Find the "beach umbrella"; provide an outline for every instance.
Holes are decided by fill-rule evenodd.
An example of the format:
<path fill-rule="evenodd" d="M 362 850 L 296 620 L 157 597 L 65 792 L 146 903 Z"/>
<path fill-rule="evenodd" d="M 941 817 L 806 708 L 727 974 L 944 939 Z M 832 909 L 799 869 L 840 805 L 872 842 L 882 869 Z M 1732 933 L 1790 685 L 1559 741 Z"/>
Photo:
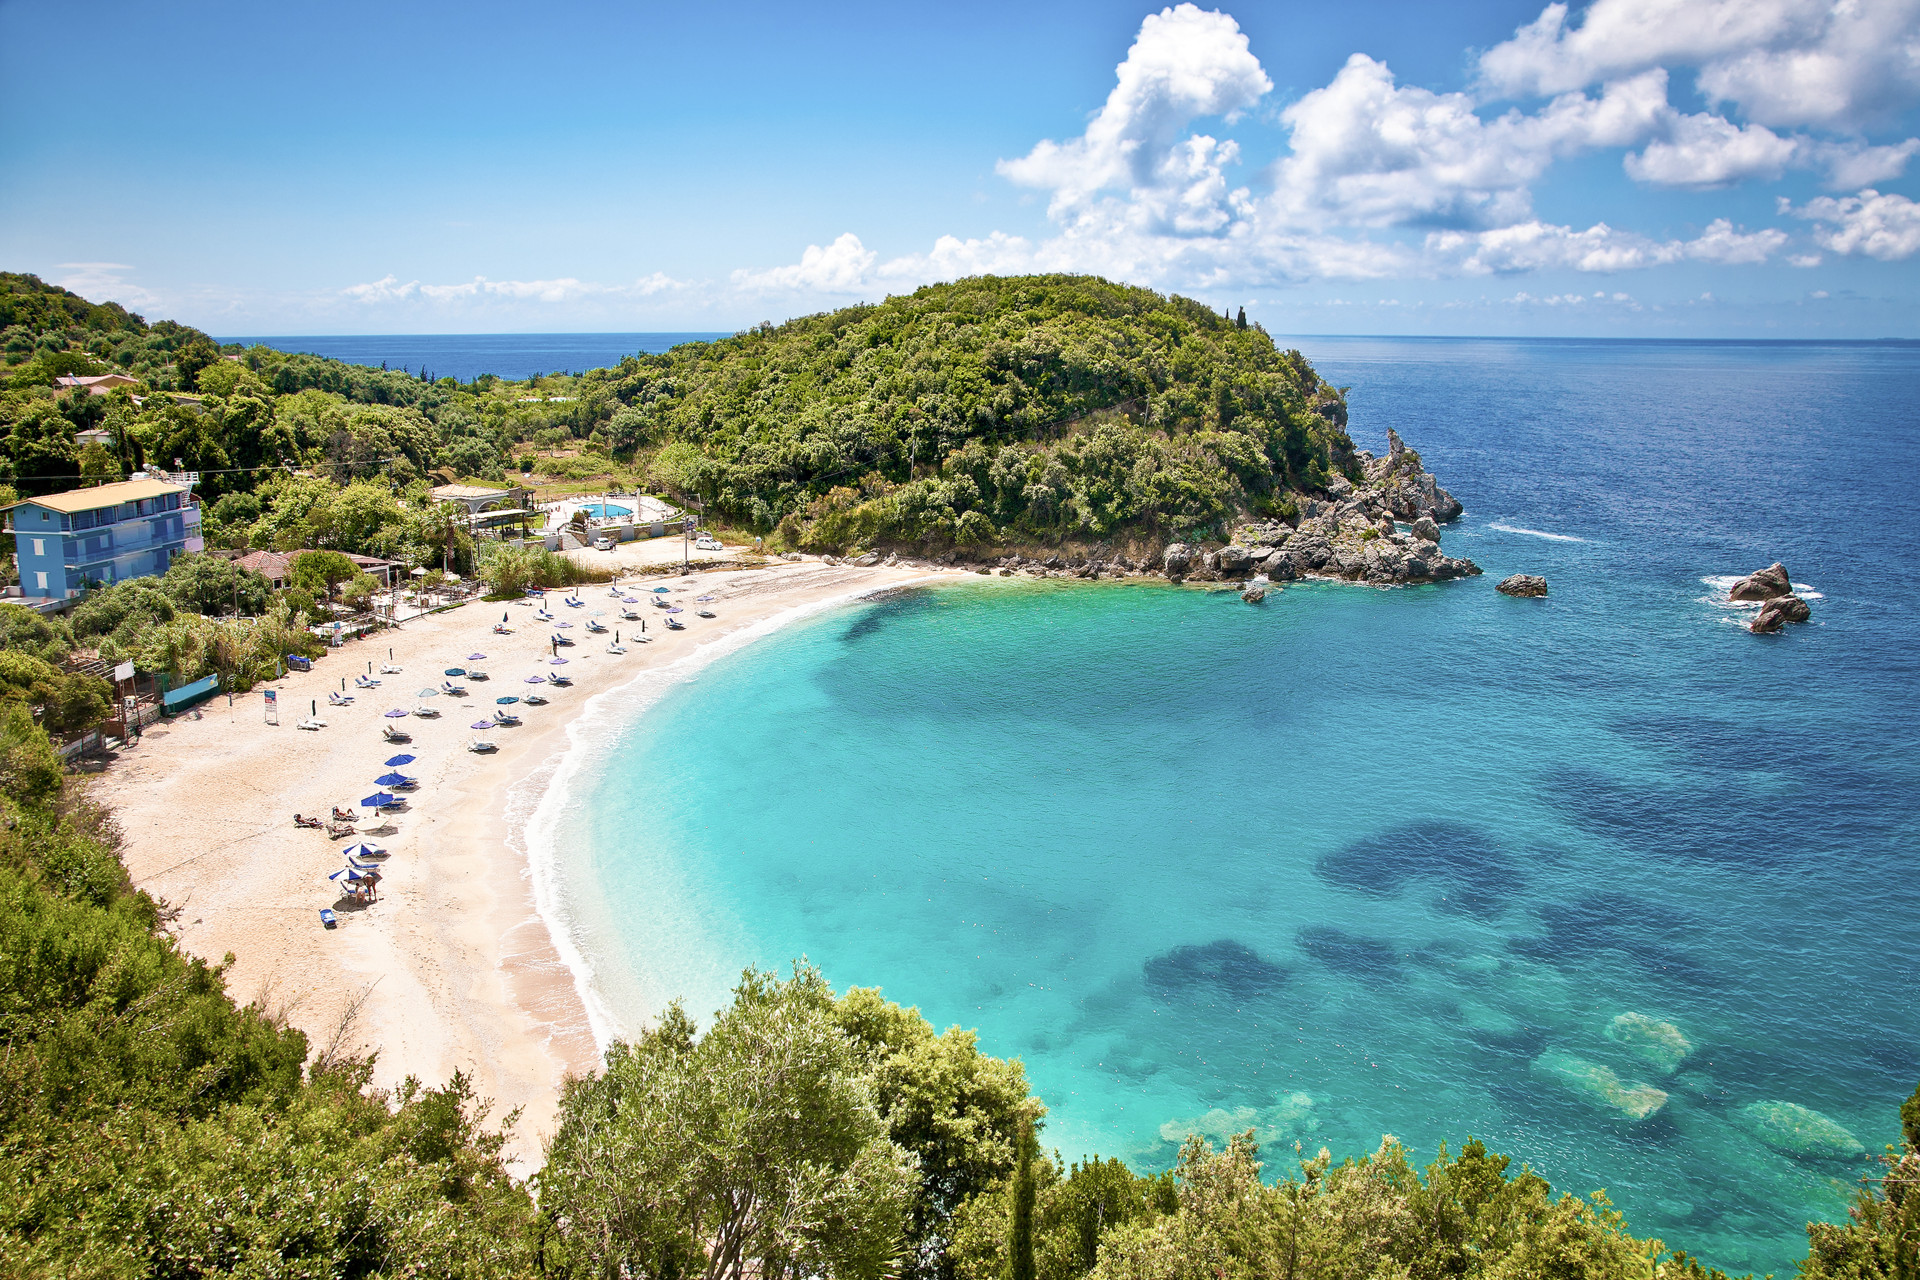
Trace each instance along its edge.
<path fill-rule="evenodd" d="M 556 628 L 569 629 L 572 627 L 572 623 L 565 621 L 560 621 L 555 623 Z"/>
<path fill-rule="evenodd" d="M 397 772 L 392 772 L 375 779 L 376 785 L 384 787 L 399 787 L 411 784 L 414 780 Z"/>
<path fill-rule="evenodd" d="M 488 720 L 471 723 L 470 728 L 477 729 L 487 729 L 495 727 L 493 721 Z"/>
<path fill-rule="evenodd" d="M 529 683 L 541 683 L 545 682 L 545 676 L 540 674 L 535 674 L 525 678 L 524 682 Z"/>
<path fill-rule="evenodd" d="M 622 597 L 623 603 L 631 604 L 639 601 L 634 597 Z"/>
<path fill-rule="evenodd" d="M 606 611 L 597 609 L 590 612 L 590 616 L 595 617 L 602 617 L 606 615 Z"/>
<path fill-rule="evenodd" d="M 716 597 L 711 594 L 696 597 L 696 602 L 700 602 L 704 603 L 713 601 Z"/>
<path fill-rule="evenodd" d="M 416 756 L 409 754 L 400 754 L 385 760 L 385 765 L 389 767 L 399 767 L 415 762 Z"/>
<path fill-rule="evenodd" d="M 670 606 L 667 611 L 670 614 L 676 614 L 684 612 L 683 608 L 680 606 Z"/>
<path fill-rule="evenodd" d="M 669 588 L 664 586 L 660 586 L 653 589 L 653 593 L 657 594 L 669 592 Z"/>
<path fill-rule="evenodd" d="M 488 657 L 483 653 L 477 652 L 469 655 L 469 661 L 477 661 L 484 660 Z"/>
<path fill-rule="evenodd" d="M 465 669 L 456 667 L 445 669 L 443 673 L 448 676 L 462 676 L 466 675 Z"/>
<path fill-rule="evenodd" d="M 423 688 L 415 695 L 424 698 L 438 696 L 440 690 L 432 688 Z"/>
<path fill-rule="evenodd" d="M 565 665 L 568 661 L 567 659 L 555 656 L 557 657 L 550 659 L 550 665 Z"/>
<path fill-rule="evenodd" d="M 387 807 L 398 803 L 398 798 L 389 793 L 383 791 L 362 800 L 361 804 L 366 807 L 375 809 Z"/>
<path fill-rule="evenodd" d="M 347 858 L 363 858 L 386 857 L 386 850 L 363 842 L 346 848 L 344 852 Z"/>
<path fill-rule="evenodd" d="M 404 709 L 396 708 L 385 713 L 385 718 L 404 718 L 410 713 Z"/>
<path fill-rule="evenodd" d="M 496 698 L 496 703 L 500 705 L 508 705 L 516 703 L 520 700 L 517 696 L 503 696 Z"/>

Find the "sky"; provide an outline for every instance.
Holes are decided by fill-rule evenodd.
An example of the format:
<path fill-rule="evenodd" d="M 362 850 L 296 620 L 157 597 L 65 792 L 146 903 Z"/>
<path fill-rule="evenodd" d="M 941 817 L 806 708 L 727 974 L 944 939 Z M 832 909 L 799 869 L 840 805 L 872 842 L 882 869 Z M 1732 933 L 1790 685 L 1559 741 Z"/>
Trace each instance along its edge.
<path fill-rule="evenodd" d="M 1920 0 L 1350 0 L 1162 7 L 1105 0 L 891 4 L 406 3 L 252 4 L 0 0 L 0 265 L 222 335 L 735 330 L 984 272 L 1079 271 L 1192 296 L 1289 334 L 1484 334 L 1719 338 L 1920 338 Z"/>

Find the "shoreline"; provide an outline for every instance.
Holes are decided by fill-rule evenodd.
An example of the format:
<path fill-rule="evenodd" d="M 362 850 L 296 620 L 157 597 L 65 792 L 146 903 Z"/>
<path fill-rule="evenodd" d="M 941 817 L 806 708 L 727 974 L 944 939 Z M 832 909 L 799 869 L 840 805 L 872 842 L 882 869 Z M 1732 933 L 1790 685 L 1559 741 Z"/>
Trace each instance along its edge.
<path fill-rule="evenodd" d="M 651 641 L 616 657 L 578 627 L 596 607 L 612 606 L 602 623 L 626 632 L 602 584 L 578 589 L 588 608 L 555 610 L 579 641 L 567 654 L 575 688 L 552 691 L 549 707 L 521 708 L 525 725 L 484 732 L 501 750 L 488 757 L 465 751 L 469 720 L 494 711 L 493 697 L 525 694 L 528 670 L 548 670 L 548 630 L 527 608 L 477 601 L 347 645 L 278 682 L 281 725 L 267 725 L 260 691 L 201 704 L 199 720 L 179 716 L 125 748 L 91 786 L 124 832 L 122 858 L 136 886 L 179 909 L 167 929 L 184 951 L 216 964 L 229 954 L 228 993 L 304 1031 L 312 1048 L 376 1053 L 373 1084 L 390 1089 L 411 1074 L 434 1085 L 465 1069 L 499 1116 L 522 1109 L 507 1151 L 523 1175 L 539 1165 L 565 1077 L 597 1067 L 603 1040 L 590 1011 L 590 968 L 573 947 L 564 922 L 541 909 L 551 878 L 535 872 L 543 810 L 593 745 L 584 729 L 615 695 L 651 680 L 661 689 L 793 621 L 877 592 L 964 576 L 923 565 L 861 567 L 775 561 L 766 566 L 629 582 L 629 594 L 661 585 L 717 596 L 718 620 L 694 620 L 684 633 L 649 628 Z M 291 816 L 357 802 L 396 752 L 418 757 L 403 770 L 421 780 L 407 807 L 377 826 L 363 815 L 353 841 L 294 827 Z M 343 849 L 363 839 L 387 849 L 380 900 L 365 906 L 339 904 L 325 878 L 344 864 Z M 462 699 L 437 696 L 438 719 L 383 719 L 383 710 L 426 703 L 412 691 L 441 684 L 440 670 L 484 650 L 491 678 Z M 388 661 L 404 669 L 346 707 L 322 707 L 328 727 L 314 734 L 295 729 L 305 703 Z M 379 726 L 398 725 L 415 741 L 389 746 Z M 335 906 L 340 927 L 323 931 L 317 913 Z M 495 635 L 496 608 L 509 616 L 514 635 Z"/>

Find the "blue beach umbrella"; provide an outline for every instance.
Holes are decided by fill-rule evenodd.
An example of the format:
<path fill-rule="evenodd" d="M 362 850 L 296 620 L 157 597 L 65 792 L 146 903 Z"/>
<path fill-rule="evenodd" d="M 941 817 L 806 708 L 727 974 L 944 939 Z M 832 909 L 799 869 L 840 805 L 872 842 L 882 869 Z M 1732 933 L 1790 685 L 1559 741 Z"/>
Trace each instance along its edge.
<path fill-rule="evenodd" d="M 550 665 L 565 665 L 568 661 L 567 659 L 555 656 L 557 657 L 550 659 Z"/>
<path fill-rule="evenodd" d="M 377 809 L 391 806 L 398 803 L 398 798 L 389 793 L 383 791 L 377 793 L 373 796 L 365 798 L 360 802 L 365 807 Z"/>
<path fill-rule="evenodd" d="M 517 696 L 504 696 L 496 698 L 496 703 L 500 705 L 508 705 L 516 703 L 520 700 Z"/>
<path fill-rule="evenodd" d="M 652 589 L 653 593 L 658 594 L 669 592 L 670 588 L 663 586 Z"/>
<path fill-rule="evenodd" d="M 389 758 L 384 762 L 386 766 L 395 768 L 412 763 L 416 760 L 416 756 L 409 754 L 402 754 Z"/>
<path fill-rule="evenodd" d="M 484 720 L 470 724 L 470 728 L 477 729 L 486 729 L 495 727 L 493 721 L 489 720 Z"/>
<path fill-rule="evenodd" d="M 469 661 L 477 661 L 484 660 L 488 657 L 483 653 L 476 652 L 469 655 Z"/>
<path fill-rule="evenodd" d="M 448 676 L 464 676 L 466 673 L 465 669 L 456 667 L 445 669 L 443 673 Z"/>
<path fill-rule="evenodd" d="M 386 850 L 363 842 L 346 848 L 344 852 L 346 857 L 362 859 L 386 857 Z"/>
<path fill-rule="evenodd" d="M 396 708 L 384 713 L 386 718 L 404 718 L 409 714 L 408 710 Z"/>
<path fill-rule="evenodd" d="M 566 621 L 560 621 L 555 623 L 555 627 L 563 629 L 570 629 L 574 625 Z"/>
<path fill-rule="evenodd" d="M 384 787 L 405 787 L 414 784 L 415 780 L 397 772 L 383 775 L 375 780 L 377 785 Z"/>
<path fill-rule="evenodd" d="M 525 678 L 524 682 L 532 684 L 544 683 L 546 679 L 545 675 L 535 674 Z"/>

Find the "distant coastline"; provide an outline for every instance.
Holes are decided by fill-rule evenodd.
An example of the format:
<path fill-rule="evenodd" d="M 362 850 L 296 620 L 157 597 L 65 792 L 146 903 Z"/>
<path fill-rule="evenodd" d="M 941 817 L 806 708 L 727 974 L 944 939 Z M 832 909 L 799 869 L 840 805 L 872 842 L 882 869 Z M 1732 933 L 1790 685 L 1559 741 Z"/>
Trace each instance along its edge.
<path fill-rule="evenodd" d="M 627 332 L 619 333 L 402 334 L 391 335 L 220 336 L 217 342 L 262 345 L 284 352 L 310 354 L 354 364 L 371 365 L 468 381 L 485 374 L 515 380 L 558 372 L 580 373 L 588 369 L 617 366 L 623 357 L 639 352 L 660 353 L 682 343 L 708 341 L 728 336 L 727 332 Z"/>

